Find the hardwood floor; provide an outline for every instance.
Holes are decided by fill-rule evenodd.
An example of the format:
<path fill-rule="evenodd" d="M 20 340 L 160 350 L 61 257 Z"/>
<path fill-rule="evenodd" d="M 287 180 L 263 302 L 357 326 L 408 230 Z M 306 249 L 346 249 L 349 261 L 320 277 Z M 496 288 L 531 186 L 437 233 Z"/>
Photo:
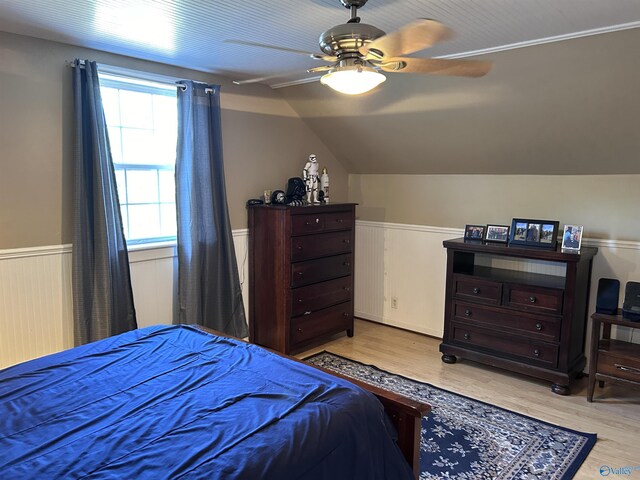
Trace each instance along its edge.
<path fill-rule="evenodd" d="M 603 389 L 596 386 L 593 404 L 586 401 L 587 377 L 572 383 L 572 396 L 559 396 L 551 392 L 550 383 L 464 360 L 452 365 L 441 363 L 438 347 L 441 340 L 363 320 L 356 320 L 354 337 L 337 336 L 328 342 L 295 355 L 300 358 L 325 350 L 430 384 L 551 423 L 584 432 L 597 433 L 598 437 L 596 444 L 577 474 L 576 479 L 604 478 L 600 475 L 600 467 L 604 465 L 614 468 L 638 466 L 638 470 L 632 472 L 630 478 L 640 477 L 640 390 L 607 383 Z"/>

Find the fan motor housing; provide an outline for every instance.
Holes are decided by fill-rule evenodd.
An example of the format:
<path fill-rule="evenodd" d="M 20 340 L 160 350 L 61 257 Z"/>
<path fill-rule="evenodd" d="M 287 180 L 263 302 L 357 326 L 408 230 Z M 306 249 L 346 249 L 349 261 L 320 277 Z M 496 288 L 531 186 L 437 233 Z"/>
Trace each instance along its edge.
<path fill-rule="evenodd" d="M 321 34 L 319 40 L 320 49 L 325 53 L 329 55 L 339 55 L 345 53 L 357 52 L 359 48 L 367 43 L 385 35 L 385 32 L 371 25 L 360 23 L 348 23 L 335 26 Z"/>

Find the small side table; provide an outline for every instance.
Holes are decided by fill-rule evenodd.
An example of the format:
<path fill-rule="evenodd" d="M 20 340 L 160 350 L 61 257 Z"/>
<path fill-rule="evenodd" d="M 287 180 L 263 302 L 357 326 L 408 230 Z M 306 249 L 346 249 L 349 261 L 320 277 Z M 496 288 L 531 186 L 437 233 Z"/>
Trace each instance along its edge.
<path fill-rule="evenodd" d="M 619 309 L 617 316 L 598 313 L 592 315 L 592 327 L 590 347 L 589 374 L 587 397 L 588 402 L 592 402 L 596 379 L 600 382 L 598 386 L 603 387 L 605 381 L 640 387 L 640 344 L 610 339 L 611 325 L 619 325 L 635 329 L 640 327 L 640 322 L 633 322 L 623 318 Z"/>

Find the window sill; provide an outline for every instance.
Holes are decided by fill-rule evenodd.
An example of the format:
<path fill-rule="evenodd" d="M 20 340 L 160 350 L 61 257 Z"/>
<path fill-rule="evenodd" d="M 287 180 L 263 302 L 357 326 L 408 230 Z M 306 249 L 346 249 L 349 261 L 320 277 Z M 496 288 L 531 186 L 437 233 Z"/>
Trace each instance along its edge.
<path fill-rule="evenodd" d="M 166 241 L 164 242 L 160 242 L 128 245 L 127 249 L 128 249 L 130 263 L 136 263 L 157 260 L 167 258 L 173 258 L 177 256 L 177 246 L 176 241 Z"/>

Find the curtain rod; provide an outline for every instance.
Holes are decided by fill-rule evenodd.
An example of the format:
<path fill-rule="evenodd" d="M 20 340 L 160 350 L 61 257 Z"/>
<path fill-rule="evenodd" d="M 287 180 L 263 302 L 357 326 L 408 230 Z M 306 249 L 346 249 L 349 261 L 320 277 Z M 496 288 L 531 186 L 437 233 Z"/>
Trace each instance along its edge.
<path fill-rule="evenodd" d="M 101 73 L 114 75 L 167 84 L 174 84 L 183 91 L 186 89 L 186 85 L 182 82 L 186 81 L 177 77 L 141 71 L 106 64 L 98 63 L 98 67 Z M 76 66 L 76 60 L 66 60 L 65 62 L 66 66 L 71 67 Z M 212 88 L 207 87 L 203 90 L 208 94 L 213 92 Z M 81 68 L 84 68 L 85 60 L 78 60 Z M 193 82 L 204 84 L 204 82 Z"/>

